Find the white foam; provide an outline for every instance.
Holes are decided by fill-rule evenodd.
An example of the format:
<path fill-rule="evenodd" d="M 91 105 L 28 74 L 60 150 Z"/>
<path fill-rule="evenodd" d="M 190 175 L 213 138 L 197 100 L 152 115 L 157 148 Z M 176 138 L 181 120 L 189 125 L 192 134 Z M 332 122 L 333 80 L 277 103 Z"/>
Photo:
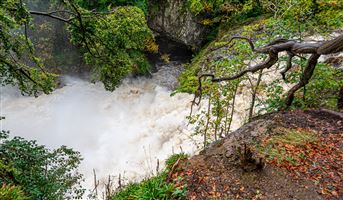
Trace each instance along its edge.
<path fill-rule="evenodd" d="M 154 171 L 157 158 L 162 161 L 168 157 L 173 151 L 178 152 L 182 146 L 183 151 L 191 153 L 196 150 L 194 143 L 190 138 L 191 128 L 187 126 L 187 121 L 185 117 L 189 114 L 191 95 L 187 94 L 180 94 L 170 97 L 170 92 L 147 79 L 127 80 L 114 92 L 105 91 L 101 84 L 92 84 L 78 79 L 68 78 L 65 87 L 58 89 L 49 95 L 42 95 L 37 98 L 21 96 L 15 88 L 1 88 L 1 116 L 5 116 L 6 120 L 1 120 L 1 129 L 10 130 L 12 135 L 20 136 L 26 139 L 34 139 L 50 148 L 56 148 L 64 144 L 80 152 L 84 158 L 79 170 L 85 175 L 86 181 L 85 185 L 90 190 L 93 186 L 93 168 L 95 169 L 99 178 L 103 179 L 109 175 L 116 175 L 125 173 L 125 177 L 131 180 L 139 180 Z"/>

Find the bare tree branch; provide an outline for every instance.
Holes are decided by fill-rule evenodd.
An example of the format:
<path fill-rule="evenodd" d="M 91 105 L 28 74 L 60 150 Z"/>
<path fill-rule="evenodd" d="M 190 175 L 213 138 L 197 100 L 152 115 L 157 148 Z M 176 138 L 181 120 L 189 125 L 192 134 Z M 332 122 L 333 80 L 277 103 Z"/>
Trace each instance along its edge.
<path fill-rule="evenodd" d="M 283 80 L 286 80 L 286 74 L 292 67 L 292 60 L 295 55 L 295 54 L 291 52 L 287 52 L 288 54 L 288 58 L 286 68 L 280 72 L 282 76 Z"/>
<path fill-rule="evenodd" d="M 230 39 L 227 44 L 228 45 L 234 40 L 240 39 L 248 42 L 252 51 L 256 53 L 264 54 L 268 54 L 268 59 L 261 63 L 254 66 L 251 66 L 246 69 L 239 72 L 231 76 L 224 77 L 220 77 L 216 78 L 214 74 L 207 73 L 199 75 L 198 80 L 198 89 L 192 102 L 192 106 L 194 104 L 199 105 L 202 95 L 202 86 L 201 82 L 204 77 L 210 77 L 212 82 L 216 82 L 229 81 L 237 79 L 241 77 L 250 72 L 253 73 L 263 69 L 268 69 L 277 63 L 279 59 L 279 53 L 284 51 L 288 53 L 288 58 L 286 67 L 281 73 L 284 80 L 287 72 L 292 68 L 292 60 L 294 56 L 302 57 L 297 54 L 311 54 L 305 67 L 304 72 L 300 79 L 299 83 L 292 87 L 288 92 L 285 102 L 286 108 L 287 108 L 291 105 L 294 98 L 295 92 L 308 84 L 310 79 L 312 76 L 317 63 L 320 56 L 323 55 L 335 53 L 343 51 L 343 33 L 337 37 L 331 40 L 322 42 L 310 43 L 303 43 L 292 40 L 278 39 L 260 48 L 255 48 L 254 44 L 251 39 L 244 37 L 239 36 L 235 36 Z"/>
<path fill-rule="evenodd" d="M 317 53 L 321 55 L 325 55 L 335 53 L 342 52 L 343 50 L 343 34 L 341 34 L 341 35 L 332 40 L 324 42 L 323 43 L 317 50 Z"/>
<path fill-rule="evenodd" d="M 37 15 L 49 17 L 55 19 L 66 23 L 71 24 L 72 19 L 73 19 L 75 18 L 71 18 L 67 19 L 53 14 L 57 12 L 58 11 L 47 12 L 33 11 L 29 11 L 29 13 L 33 15 Z M 59 12 L 61 12 L 60 10 Z M 67 12 L 66 10 L 65 12 Z"/>
<path fill-rule="evenodd" d="M 292 104 L 294 97 L 295 92 L 309 83 L 309 81 L 312 76 L 317 63 L 320 56 L 319 54 L 312 54 L 308 61 L 308 62 L 304 70 L 303 74 L 300 79 L 299 83 L 298 83 L 289 90 L 288 93 L 287 97 L 285 101 L 286 108 L 288 108 Z"/>

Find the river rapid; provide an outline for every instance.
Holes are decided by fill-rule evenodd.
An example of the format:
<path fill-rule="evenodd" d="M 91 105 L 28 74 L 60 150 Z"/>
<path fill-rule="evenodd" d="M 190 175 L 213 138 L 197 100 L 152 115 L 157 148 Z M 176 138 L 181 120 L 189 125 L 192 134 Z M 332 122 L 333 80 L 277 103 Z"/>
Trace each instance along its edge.
<path fill-rule="evenodd" d="M 126 79 L 114 92 L 105 91 L 101 83 L 93 84 L 87 81 L 72 77 L 64 77 L 65 86 L 48 95 L 41 95 L 37 98 L 22 96 L 15 87 L 1 87 L 1 116 L 6 116 L 5 120 L 0 121 L 2 130 L 10 130 L 12 136 L 20 136 L 29 140 L 37 140 L 39 144 L 43 144 L 50 148 L 56 148 L 62 145 L 66 145 L 81 153 L 84 159 L 81 164 L 80 171 L 85 177 L 85 187 L 89 189 L 93 188 L 93 168 L 100 182 L 105 182 L 108 175 L 121 176 L 130 181 L 139 180 L 155 173 L 157 158 L 161 161 L 161 168 L 164 160 L 173 153 L 182 151 L 193 154 L 196 150 L 196 142 L 191 137 L 192 129 L 185 118 L 189 113 L 192 96 L 188 94 L 177 94 L 171 97 L 171 91 L 162 83 L 168 83 L 168 80 L 161 80 L 161 77 L 167 77 L 160 73 L 171 72 L 163 69 L 151 78 Z M 172 82 L 176 80 L 174 76 L 169 76 Z"/>

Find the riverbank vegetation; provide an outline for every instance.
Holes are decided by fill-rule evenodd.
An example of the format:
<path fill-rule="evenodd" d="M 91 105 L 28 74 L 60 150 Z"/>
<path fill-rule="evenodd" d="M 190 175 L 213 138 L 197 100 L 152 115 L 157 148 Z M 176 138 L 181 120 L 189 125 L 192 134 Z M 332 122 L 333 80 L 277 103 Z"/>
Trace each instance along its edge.
<path fill-rule="evenodd" d="M 342 3 L 335 1 L 248 1 L 234 9 L 240 9 L 241 12 L 233 12 L 232 17 L 221 18 L 218 28 L 218 34 L 216 38 L 202 49 L 187 67 L 185 71 L 179 78 L 180 86 L 176 91 L 181 92 L 189 92 L 195 94 L 194 107 L 199 103 L 202 97 L 206 97 L 208 105 L 206 110 L 201 110 L 202 114 L 189 115 L 190 121 L 198 126 L 197 133 L 204 136 L 204 146 L 228 134 L 231 130 L 232 119 L 236 102 L 243 90 L 248 90 L 250 95 L 242 97 L 249 105 L 245 107 L 247 121 L 260 114 L 274 112 L 286 107 L 291 109 L 322 108 L 339 109 L 339 92 L 342 86 L 342 70 L 338 69 L 332 65 L 329 60 L 320 61 L 316 66 L 308 85 L 298 87 L 299 91 L 295 93 L 295 98 L 287 92 L 286 88 L 290 88 L 298 83 L 307 82 L 302 80 L 308 61 L 309 56 L 299 55 L 294 52 L 279 54 L 277 60 L 269 62 L 264 68 L 257 65 L 268 61 L 267 56 L 253 50 L 248 40 L 257 48 L 265 48 L 273 42 L 284 43 L 277 40 L 281 38 L 305 43 L 309 40 L 321 40 L 334 37 L 329 35 L 342 26 Z M 198 15 L 203 12 L 220 13 L 218 5 L 204 1 L 191 1 L 199 10 Z M 242 71 L 254 69 L 246 74 L 225 82 L 218 81 L 222 77 L 234 77 Z M 256 15 L 251 16 L 243 9 L 260 10 Z M 244 37 L 243 40 L 230 40 L 235 36 Z M 201 80 L 202 88 L 198 87 Z M 239 15 L 237 22 L 235 15 Z M 336 36 L 341 34 L 338 30 Z M 222 82 L 217 84 L 211 82 Z M 200 80 L 201 75 L 205 76 Z"/>
<path fill-rule="evenodd" d="M 81 48 L 82 53 L 86 63 L 93 66 L 93 70 L 94 80 L 98 80 L 103 82 L 106 89 L 113 91 L 118 85 L 124 77 L 131 73 L 139 73 L 148 74 L 150 70 L 144 51 L 157 51 L 152 32 L 148 27 L 145 16 L 143 11 L 137 7 L 133 6 L 128 6 L 116 7 L 107 11 L 99 12 L 92 10 L 87 10 L 79 6 L 83 2 L 76 2 L 72 0 L 60 1 L 53 5 L 47 11 L 36 11 L 30 10 L 23 1 L 7 0 L 0 3 L 0 13 L 2 34 L 1 41 L 3 45 L 1 49 L 1 83 L 17 85 L 24 94 L 33 94 L 38 95 L 39 92 L 50 93 L 56 86 L 57 74 L 50 73 L 45 69 L 41 58 L 35 53 L 35 49 L 28 35 L 28 28 L 34 28 L 32 21 L 33 16 L 42 16 L 63 22 L 65 27 L 69 30 L 71 36 L 70 40 Z"/>
<path fill-rule="evenodd" d="M 176 167 L 180 161 L 188 159 L 188 155 L 181 153 L 179 154 L 175 154 L 171 156 L 165 161 L 166 165 L 165 169 L 157 174 L 157 175 L 142 181 L 139 183 L 131 183 L 127 185 L 122 189 L 119 190 L 109 197 L 109 199 L 117 200 L 136 199 L 147 199 L 145 200 L 152 199 L 181 199 L 186 197 L 187 186 L 178 186 L 172 183 L 169 175 L 178 169 Z M 182 179 L 181 175 L 178 179 Z"/>
<path fill-rule="evenodd" d="M 0 134 L 0 185 L 3 185 L 0 189 L 0 199 L 13 199 L 17 200 L 32 199 L 76 199 L 81 198 L 84 193 L 84 189 L 82 189 L 81 184 L 83 175 L 77 172 L 77 168 L 82 159 L 80 153 L 64 146 L 54 150 L 48 150 L 45 146 L 36 144 L 36 141 L 29 141 L 19 137 L 14 137 L 13 139 L 9 139 L 9 132 L 2 131 Z"/>

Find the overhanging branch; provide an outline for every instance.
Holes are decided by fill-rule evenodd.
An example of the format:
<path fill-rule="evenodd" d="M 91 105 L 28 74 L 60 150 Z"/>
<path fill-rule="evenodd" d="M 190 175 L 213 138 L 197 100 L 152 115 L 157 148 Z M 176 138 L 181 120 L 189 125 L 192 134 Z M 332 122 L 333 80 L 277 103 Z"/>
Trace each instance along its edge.
<path fill-rule="evenodd" d="M 71 20 L 74 18 L 71 18 L 67 19 L 53 14 L 57 12 L 63 12 L 61 11 L 57 11 L 47 12 L 33 11 L 29 11 L 30 14 L 35 15 L 44 16 L 58 20 L 66 23 L 71 24 Z M 69 13 L 68 11 L 64 11 L 64 12 L 68 12 Z"/>
<path fill-rule="evenodd" d="M 235 36 L 230 39 L 226 45 L 228 45 L 234 40 L 240 39 L 248 42 L 252 51 L 256 53 L 268 55 L 268 59 L 262 63 L 247 68 L 234 75 L 225 77 L 220 77 L 216 78 L 214 74 L 205 73 L 198 76 L 198 89 L 192 102 L 192 107 L 194 103 L 197 105 L 200 103 L 202 95 L 202 86 L 201 82 L 204 77 L 210 77 L 212 82 L 216 82 L 229 81 L 237 79 L 241 77 L 250 72 L 253 73 L 263 69 L 269 68 L 276 64 L 279 59 L 279 52 L 287 52 L 288 56 L 287 64 L 285 69 L 281 73 L 284 80 L 287 72 L 292 68 L 292 60 L 294 56 L 300 56 L 297 54 L 311 54 L 305 67 L 304 72 L 298 84 L 294 86 L 290 89 L 286 98 L 285 102 L 287 109 L 291 104 L 293 100 L 295 92 L 308 83 L 313 74 L 313 72 L 320 56 L 323 55 L 335 53 L 343 51 L 343 34 L 342 34 L 331 40 L 322 42 L 310 43 L 302 43 L 292 40 L 278 39 L 260 48 L 255 48 L 254 44 L 251 39 L 247 38 L 248 37 Z M 219 47 L 218 49 L 223 47 Z"/>

